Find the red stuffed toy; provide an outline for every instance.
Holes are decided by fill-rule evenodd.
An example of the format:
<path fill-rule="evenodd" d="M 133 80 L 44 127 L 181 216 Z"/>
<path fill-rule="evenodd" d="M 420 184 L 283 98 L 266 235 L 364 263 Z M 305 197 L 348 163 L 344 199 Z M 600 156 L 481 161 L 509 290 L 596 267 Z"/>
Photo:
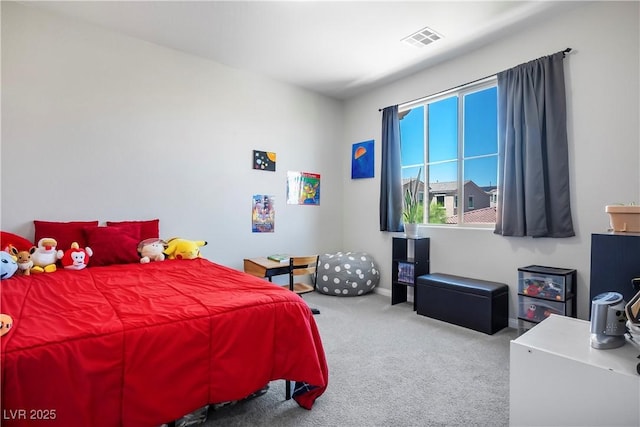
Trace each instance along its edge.
<path fill-rule="evenodd" d="M 79 248 L 78 242 L 73 242 L 70 249 L 65 251 L 59 250 L 58 253 L 58 257 L 61 261 L 63 268 L 71 270 L 80 270 L 85 268 L 88 264 L 90 258 L 93 254 L 92 250 L 88 247 L 84 248 L 85 249 Z"/>

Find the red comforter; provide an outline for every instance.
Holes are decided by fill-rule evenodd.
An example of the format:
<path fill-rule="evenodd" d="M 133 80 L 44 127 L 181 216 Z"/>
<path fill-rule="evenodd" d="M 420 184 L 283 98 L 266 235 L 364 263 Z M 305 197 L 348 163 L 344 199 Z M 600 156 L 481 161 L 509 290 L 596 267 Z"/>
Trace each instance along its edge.
<path fill-rule="evenodd" d="M 314 318 L 306 303 L 294 293 L 266 281 L 202 259 L 188 261 L 172 260 L 147 264 L 135 264 L 88 268 L 81 271 L 60 271 L 3 280 L 0 286 L 0 312 L 11 315 L 15 323 L 9 333 L 0 339 L 2 384 L 2 426 L 155 426 L 178 418 L 207 404 L 240 399 L 261 388 L 271 380 L 286 379 L 307 383 L 311 390 L 294 398 L 308 410 L 327 387 L 328 373 L 323 347 Z"/>

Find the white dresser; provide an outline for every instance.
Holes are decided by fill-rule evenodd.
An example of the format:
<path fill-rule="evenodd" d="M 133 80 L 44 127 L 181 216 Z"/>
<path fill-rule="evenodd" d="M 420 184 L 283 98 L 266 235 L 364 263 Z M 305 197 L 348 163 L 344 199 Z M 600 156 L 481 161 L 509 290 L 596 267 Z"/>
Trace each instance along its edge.
<path fill-rule="evenodd" d="M 510 343 L 510 426 L 640 426 L 640 376 L 637 371 L 640 352 L 640 343 L 628 340 L 621 348 L 606 350 L 593 349 L 590 344 L 590 322 L 564 316 L 552 315 Z"/>

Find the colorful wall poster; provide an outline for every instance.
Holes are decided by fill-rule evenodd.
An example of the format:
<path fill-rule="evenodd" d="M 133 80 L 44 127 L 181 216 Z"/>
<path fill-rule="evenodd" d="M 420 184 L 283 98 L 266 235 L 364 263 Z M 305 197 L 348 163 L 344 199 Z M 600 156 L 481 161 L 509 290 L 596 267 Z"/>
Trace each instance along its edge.
<path fill-rule="evenodd" d="M 320 174 L 301 172 L 295 172 L 289 171 L 287 174 L 287 204 L 312 205 L 320 205 Z"/>
<path fill-rule="evenodd" d="M 276 171 L 276 153 L 272 152 L 253 150 L 253 169 L 269 171 Z"/>
<path fill-rule="evenodd" d="M 371 140 L 353 144 L 352 149 L 352 158 L 351 160 L 352 170 L 351 179 L 369 178 L 374 178 L 374 140 Z"/>
<path fill-rule="evenodd" d="M 257 233 L 274 232 L 275 220 L 275 215 L 274 196 L 268 195 L 254 195 L 252 198 L 252 232 Z"/>

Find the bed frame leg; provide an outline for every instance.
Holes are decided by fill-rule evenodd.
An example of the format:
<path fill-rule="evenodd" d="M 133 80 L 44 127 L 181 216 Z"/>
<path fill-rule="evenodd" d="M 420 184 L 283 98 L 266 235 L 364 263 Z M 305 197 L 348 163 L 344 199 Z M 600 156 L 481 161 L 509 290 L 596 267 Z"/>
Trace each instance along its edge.
<path fill-rule="evenodd" d="M 287 380 L 285 382 L 285 396 L 286 400 L 292 399 L 291 398 L 291 381 Z"/>

